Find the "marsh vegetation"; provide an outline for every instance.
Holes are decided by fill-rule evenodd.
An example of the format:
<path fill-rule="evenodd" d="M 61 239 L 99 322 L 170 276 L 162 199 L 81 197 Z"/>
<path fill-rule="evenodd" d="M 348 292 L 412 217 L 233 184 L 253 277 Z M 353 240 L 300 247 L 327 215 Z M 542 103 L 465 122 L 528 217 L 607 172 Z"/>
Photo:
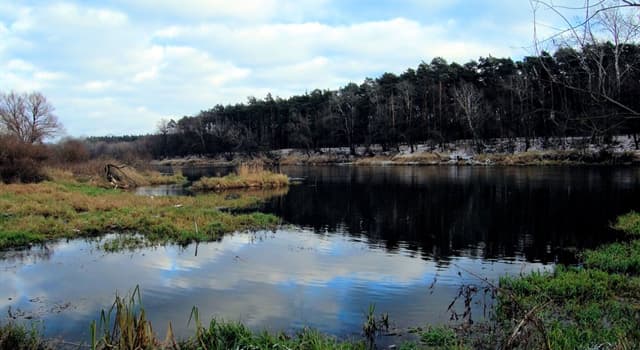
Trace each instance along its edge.
<path fill-rule="evenodd" d="M 240 189 L 249 189 L 280 188 L 289 186 L 289 179 L 287 175 L 280 173 L 275 173 L 269 170 L 265 170 L 262 164 L 242 164 L 238 166 L 236 171 L 223 177 L 203 177 L 193 183 L 191 189 L 198 191 L 216 191 Z"/>
<path fill-rule="evenodd" d="M 221 210 L 254 206 L 270 194 L 262 192 L 238 193 L 232 196 L 222 193 L 211 193 L 195 196 L 165 197 L 139 196 L 126 190 L 110 188 L 103 178 L 98 175 L 79 181 L 74 173 L 52 169 L 49 173 L 53 180 L 32 184 L 0 184 L 0 249 L 44 242 L 51 239 L 101 235 L 109 232 L 136 233 L 143 235 L 145 239 L 155 243 L 168 242 L 184 244 L 195 241 L 208 241 L 218 239 L 223 233 L 261 228 L 274 228 L 279 222 L 275 216 L 259 213 L 252 213 L 236 215 Z M 146 177 L 132 171 L 130 178 L 140 177 L 148 183 L 183 181 L 180 175 L 169 177 L 157 175 Z"/>

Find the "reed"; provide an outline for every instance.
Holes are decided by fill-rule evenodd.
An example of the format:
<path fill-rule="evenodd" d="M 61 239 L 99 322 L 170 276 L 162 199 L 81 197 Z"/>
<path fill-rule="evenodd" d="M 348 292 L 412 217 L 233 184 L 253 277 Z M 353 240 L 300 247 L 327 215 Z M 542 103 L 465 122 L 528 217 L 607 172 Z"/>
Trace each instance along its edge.
<path fill-rule="evenodd" d="M 12 321 L 4 324 L 0 326 L 0 350 L 52 350 L 53 348 L 50 344 L 43 339 L 40 329 L 36 327 L 36 325 L 32 323 L 29 327 L 25 325 L 16 323 Z"/>
<path fill-rule="evenodd" d="M 257 165 L 241 164 L 237 169 L 235 173 L 222 177 L 204 177 L 192 184 L 192 189 L 198 191 L 218 191 L 236 189 L 276 188 L 285 187 L 289 185 L 289 179 L 286 175 L 265 170 L 261 165 Z"/>
<path fill-rule="evenodd" d="M 159 339 L 147 317 L 147 314 L 142 304 L 140 288 L 136 287 L 130 295 L 117 297 L 110 308 L 101 312 L 99 321 L 93 321 L 90 327 L 91 337 L 91 350 L 98 350 L 114 349 L 118 350 L 149 349 L 175 349 L 188 350 L 205 349 L 212 350 L 243 349 L 299 349 L 303 350 L 342 349 L 346 350 L 355 349 L 366 349 L 365 343 L 361 341 L 339 341 L 335 338 L 307 328 L 293 335 L 282 333 L 254 332 L 241 323 L 211 320 L 207 328 L 202 325 L 197 307 L 193 308 L 188 323 L 194 323 L 194 333 L 191 337 L 184 339 L 176 339 L 170 322 L 164 339 Z"/>

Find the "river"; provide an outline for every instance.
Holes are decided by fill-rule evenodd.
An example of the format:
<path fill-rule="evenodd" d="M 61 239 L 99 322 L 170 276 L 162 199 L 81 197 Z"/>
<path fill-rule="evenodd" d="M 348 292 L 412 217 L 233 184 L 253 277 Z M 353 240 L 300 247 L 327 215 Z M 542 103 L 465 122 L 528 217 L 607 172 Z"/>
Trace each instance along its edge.
<path fill-rule="evenodd" d="M 600 167 L 370 167 L 330 166 L 322 167 L 282 167 L 283 172 L 304 181 L 268 201 L 259 209 L 279 215 L 286 224 L 276 231 L 245 232 L 225 236 L 219 241 L 181 247 L 173 245 L 110 253 L 99 249 L 100 241 L 85 239 L 53 241 L 44 247 L 0 252 L 0 313 L 21 319 L 42 320 L 46 335 L 74 341 L 89 340 L 89 323 L 112 304 L 116 292 L 123 294 L 140 285 L 146 311 L 155 328 L 161 335 L 170 320 L 177 335 L 188 336 L 194 332 L 187 325 L 192 306 L 198 306 L 201 319 L 215 318 L 243 322 L 255 330 L 292 331 L 308 326 L 342 337 L 359 336 L 366 311 L 373 303 L 377 314 L 388 313 L 393 326 L 400 328 L 450 322 L 454 312 L 462 312 L 461 300 L 449 311 L 448 307 L 464 285 L 482 286 L 481 277 L 495 282 L 500 276 L 549 269 L 557 262 L 576 263 L 575 251 L 617 239 L 618 234 L 608 227 L 618 215 L 640 208 L 640 169 Z M 492 300 L 479 289 L 472 305 L 472 318 L 481 320 Z M 141 191 L 142 195 L 177 195 L 182 189 L 164 187 Z M 207 174 L 215 170 L 185 170 L 185 174 Z"/>

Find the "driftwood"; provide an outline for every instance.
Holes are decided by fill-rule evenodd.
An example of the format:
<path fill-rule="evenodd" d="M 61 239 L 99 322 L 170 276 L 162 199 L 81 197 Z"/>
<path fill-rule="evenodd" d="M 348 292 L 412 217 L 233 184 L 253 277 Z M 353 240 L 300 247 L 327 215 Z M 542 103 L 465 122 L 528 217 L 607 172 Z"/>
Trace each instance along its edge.
<path fill-rule="evenodd" d="M 128 167 L 128 165 L 118 165 L 107 163 L 104 168 L 105 174 L 105 178 L 116 188 L 127 188 L 131 186 L 136 186 L 136 182 L 128 175 L 122 170 Z"/>

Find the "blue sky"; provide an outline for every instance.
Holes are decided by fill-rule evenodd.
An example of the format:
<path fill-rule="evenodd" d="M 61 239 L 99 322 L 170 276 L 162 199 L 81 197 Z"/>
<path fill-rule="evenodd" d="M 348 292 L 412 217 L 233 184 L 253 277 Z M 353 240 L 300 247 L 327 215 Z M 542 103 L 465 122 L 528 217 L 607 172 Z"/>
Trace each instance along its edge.
<path fill-rule="evenodd" d="M 352 81 L 359 83 L 366 77 L 376 77 L 386 71 L 398 73 L 440 55 L 449 61 L 465 62 L 483 56 L 510 56 L 517 59 L 532 52 L 533 18 L 529 0 L 397 0 L 393 1 L 337 0 L 137 0 L 112 0 L 108 1 L 0 1 L 0 91 L 41 91 L 50 99 L 69 136 L 79 136 L 135 134 L 153 132 L 159 119 L 192 115 L 218 104 L 244 102 L 248 96 L 263 97 L 269 92 L 284 97 L 316 89 L 336 88 Z"/>

